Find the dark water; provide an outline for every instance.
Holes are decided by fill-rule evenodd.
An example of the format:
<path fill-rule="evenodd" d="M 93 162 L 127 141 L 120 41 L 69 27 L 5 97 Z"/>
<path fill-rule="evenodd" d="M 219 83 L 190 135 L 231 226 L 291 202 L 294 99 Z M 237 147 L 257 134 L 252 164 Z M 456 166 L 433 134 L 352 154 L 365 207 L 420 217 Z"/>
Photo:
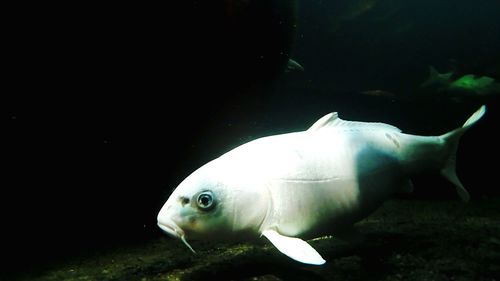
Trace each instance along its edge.
<path fill-rule="evenodd" d="M 500 80 L 500 2 L 495 0 L 469 1 L 407 1 L 385 0 L 337 1 L 227 1 L 214 3 L 189 2 L 184 6 L 171 4 L 164 7 L 136 6 L 102 6 L 68 7 L 65 13 L 56 13 L 53 7 L 19 7 L 15 9 L 20 29 L 10 41 L 17 61 L 5 79 L 14 86 L 6 93 L 5 168 L 2 201 L 3 225 L 2 253 L 7 258 L 4 273 L 15 276 L 19 273 L 38 272 L 66 260 L 113 246 L 123 247 L 162 236 L 156 225 L 156 213 L 175 186 L 196 168 L 231 148 L 261 136 L 305 129 L 326 113 L 337 110 L 343 119 L 386 122 L 397 126 L 406 132 L 418 134 L 439 134 L 460 126 L 480 104 L 487 103 L 487 115 L 464 136 L 459 147 L 457 173 L 473 198 L 500 197 L 497 179 L 498 139 L 492 134 L 497 132 L 500 110 L 498 92 L 489 96 L 465 95 L 420 88 L 420 84 L 427 79 L 431 64 L 441 73 L 453 71 L 453 80 L 469 73 Z M 439 200 L 456 198 L 453 186 L 437 175 L 424 175 L 414 180 L 415 192 L 410 198 Z M 284 73 L 289 56 L 300 63 L 306 71 Z"/>

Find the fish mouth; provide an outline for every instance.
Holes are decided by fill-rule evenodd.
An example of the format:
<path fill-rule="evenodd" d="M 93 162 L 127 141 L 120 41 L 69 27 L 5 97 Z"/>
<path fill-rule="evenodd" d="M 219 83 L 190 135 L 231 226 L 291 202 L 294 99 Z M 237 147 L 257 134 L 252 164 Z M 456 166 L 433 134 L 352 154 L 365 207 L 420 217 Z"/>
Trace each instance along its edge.
<path fill-rule="evenodd" d="M 162 222 L 158 221 L 158 223 L 157 223 L 160 228 L 161 229 L 169 235 L 175 238 L 179 238 L 184 235 L 184 232 L 173 222 Z"/>
<path fill-rule="evenodd" d="M 193 253 L 196 253 L 189 243 L 186 240 L 184 231 L 174 222 L 170 220 L 166 221 L 158 221 L 158 226 L 165 232 L 171 236 L 175 238 L 179 238 Z"/>

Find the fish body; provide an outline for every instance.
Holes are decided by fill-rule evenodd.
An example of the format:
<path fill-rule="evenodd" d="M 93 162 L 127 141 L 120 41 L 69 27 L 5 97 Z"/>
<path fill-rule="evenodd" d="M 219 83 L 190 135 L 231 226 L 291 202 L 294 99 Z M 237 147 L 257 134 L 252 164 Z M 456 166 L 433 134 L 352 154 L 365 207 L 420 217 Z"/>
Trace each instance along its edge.
<path fill-rule="evenodd" d="M 158 214 L 158 226 L 171 235 L 180 238 L 191 248 L 186 239 L 227 240 L 254 239 L 264 236 L 280 251 L 295 260 L 310 264 L 323 264 L 325 261 L 318 252 L 303 240 L 324 235 L 342 235 L 351 231 L 352 225 L 370 214 L 395 193 L 411 188 L 410 177 L 426 171 L 439 171 L 454 184 L 463 200 L 468 200 L 469 196 L 455 174 L 455 154 L 460 136 L 485 113 L 484 105 L 471 116 L 463 126 L 440 136 L 421 136 L 402 133 L 398 128 L 387 124 L 379 123 L 345 121 L 339 118 L 337 113 L 331 113 L 318 120 L 306 131 L 264 137 L 242 145 L 206 164 L 187 177 L 173 192 Z"/>

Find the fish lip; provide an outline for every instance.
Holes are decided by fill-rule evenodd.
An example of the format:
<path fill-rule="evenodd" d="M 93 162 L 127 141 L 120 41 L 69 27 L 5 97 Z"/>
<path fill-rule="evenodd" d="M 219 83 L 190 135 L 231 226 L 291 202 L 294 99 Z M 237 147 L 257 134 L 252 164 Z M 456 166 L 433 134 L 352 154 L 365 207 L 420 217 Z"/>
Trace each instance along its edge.
<path fill-rule="evenodd" d="M 158 221 L 158 223 L 157 223 L 160 229 L 161 229 L 169 235 L 175 238 L 180 238 L 184 236 L 185 235 L 183 230 L 172 221 L 168 220 L 170 221 Z"/>

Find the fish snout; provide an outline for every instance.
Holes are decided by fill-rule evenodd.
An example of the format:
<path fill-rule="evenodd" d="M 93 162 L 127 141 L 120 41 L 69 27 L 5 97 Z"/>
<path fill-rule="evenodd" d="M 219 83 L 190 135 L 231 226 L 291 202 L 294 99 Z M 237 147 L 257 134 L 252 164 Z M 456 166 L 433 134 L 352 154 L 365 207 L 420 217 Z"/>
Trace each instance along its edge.
<path fill-rule="evenodd" d="M 184 236 L 185 235 L 183 230 L 171 219 L 170 218 L 160 217 L 160 215 L 159 214 L 157 223 L 160 229 L 161 229 L 165 232 L 171 236 L 175 238 L 180 238 Z"/>
<path fill-rule="evenodd" d="M 167 222 L 163 221 L 163 222 L 158 221 L 158 223 L 157 223 L 160 229 L 161 229 L 168 234 L 173 237 L 178 238 L 181 236 L 178 231 L 179 228 L 172 222 Z"/>
<path fill-rule="evenodd" d="M 157 225 L 165 232 L 171 236 L 176 237 L 174 238 L 179 238 L 184 235 L 184 231 L 177 225 L 173 219 L 172 208 L 171 209 L 172 206 L 168 204 L 165 204 L 158 214 L 157 219 Z"/>

